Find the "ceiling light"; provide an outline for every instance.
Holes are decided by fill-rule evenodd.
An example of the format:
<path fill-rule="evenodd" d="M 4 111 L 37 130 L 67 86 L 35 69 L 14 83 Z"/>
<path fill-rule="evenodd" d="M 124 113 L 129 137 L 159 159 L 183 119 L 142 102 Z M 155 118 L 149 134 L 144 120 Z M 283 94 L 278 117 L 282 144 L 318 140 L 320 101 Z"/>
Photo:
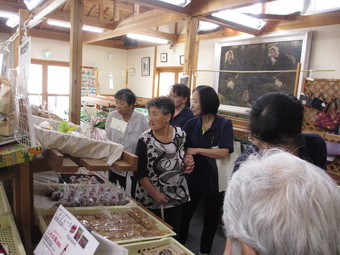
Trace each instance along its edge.
<path fill-rule="evenodd" d="M 91 26 L 87 25 L 83 25 L 83 30 L 86 31 L 98 33 L 103 33 L 104 31 L 104 29 L 99 27 Z"/>
<path fill-rule="evenodd" d="M 212 16 L 228 21 L 242 25 L 248 27 L 259 30 L 263 28 L 263 27 L 266 23 L 264 20 L 251 17 L 247 15 L 230 10 L 227 10 L 218 12 L 212 14 Z"/>
<path fill-rule="evenodd" d="M 162 44 L 168 44 L 168 40 L 159 38 L 153 37 L 137 34 L 134 34 L 131 33 L 127 34 L 127 37 L 133 39 L 155 43 Z"/>
<path fill-rule="evenodd" d="M 209 22 L 203 21 L 199 21 L 198 31 L 209 31 L 214 30 L 220 27 L 219 25 Z"/>
<path fill-rule="evenodd" d="M 188 5 L 191 1 L 192 0 L 161 0 L 159 1 L 165 2 L 169 4 L 175 5 L 180 7 L 184 7 Z"/>
<path fill-rule="evenodd" d="M 19 23 L 19 18 L 18 16 L 14 16 L 14 17 L 8 19 L 6 23 L 6 25 L 13 28 L 17 26 Z"/>
<path fill-rule="evenodd" d="M 71 28 L 71 26 L 70 22 L 57 20 L 52 19 L 48 19 L 47 22 L 47 24 L 51 25 L 56 26 L 67 28 Z M 104 32 L 104 29 L 99 27 L 91 26 L 87 25 L 83 25 L 83 30 L 86 31 L 100 33 Z"/>
<path fill-rule="evenodd" d="M 7 18 L 8 18 L 7 23 L 6 21 L 6 25 L 11 27 L 13 28 L 18 25 L 19 21 L 19 16 L 15 13 L 11 12 L 3 11 L 0 10 L 0 17 Z"/>
<path fill-rule="evenodd" d="M 30 11 L 36 7 L 42 2 L 44 1 L 42 0 L 24 0 L 24 4 L 25 3 L 27 7 Z"/>
<path fill-rule="evenodd" d="M 70 22 L 57 20 L 52 19 L 48 19 L 47 22 L 47 24 L 51 25 L 56 26 L 67 28 L 70 28 L 71 26 Z"/>

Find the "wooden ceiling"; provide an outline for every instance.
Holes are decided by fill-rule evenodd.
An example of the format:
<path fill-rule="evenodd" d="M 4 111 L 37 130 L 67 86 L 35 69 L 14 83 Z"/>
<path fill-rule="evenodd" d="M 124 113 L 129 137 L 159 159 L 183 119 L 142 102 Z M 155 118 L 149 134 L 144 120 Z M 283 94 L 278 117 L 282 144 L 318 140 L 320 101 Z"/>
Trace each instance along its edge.
<path fill-rule="evenodd" d="M 42 4 L 35 9 L 31 11 L 30 32 L 31 36 L 65 41 L 69 41 L 69 37 L 70 29 L 53 26 L 47 24 L 47 19 L 52 19 L 66 21 L 70 21 L 71 5 L 71 1 L 83 2 L 83 24 L 105 28 L 104 33 L 98 34 L 99 33 L 84 32 L 83 39 L 84 43 L 87 43 L 118 48 L 132 48 L 124 46 L 124 38 L 127 33 L 132 32 L 136 32 L 166 39 L 174 43 L 183 41 L 184 39 L 177 30 L 178 24 L 192 17 L 202 20 L 216 23 L 222 26 L 220 30 L 212 33 L 199 35 L 200 39 L 235 35 L 243 32 L 256 35 L 271 31 L 323 25 L 332 24 L 340 24 L 340 17 L 339 12 L 328 14 L 300 17 L 298 14 L 286 15 L 259 15 L 263 18 L 267 20 L 267 25 L 260 31 L 249 29 L 236 24 L 230 23 L 214 18 L 210 14 L 213 12 L 224 9 L 241 7 L 260 2 L 264 3 L 272 0 L 194 0 L 184 8 L 178 7 L 154 0 L 45 0 Z M 19 13 L 19 9 L 23 9 L 27 10 L 26 6 L 22 0 L 0 0 L 0 10 Z M 0 17 L 0 32 L 10 34 L 16 31 L 12 29 L 5 25 L 6 19 Z M 158 31 L 159 26 L 169 25 L 174 32 L 168 33 Z M 149 44 L 145 44 L 139 43 L 138 47 L 152 46 Z M 39 24 L 40 19 L 39 16 L 43 17 Z M 59 6 L 54 9 L 53 6 Z"/>

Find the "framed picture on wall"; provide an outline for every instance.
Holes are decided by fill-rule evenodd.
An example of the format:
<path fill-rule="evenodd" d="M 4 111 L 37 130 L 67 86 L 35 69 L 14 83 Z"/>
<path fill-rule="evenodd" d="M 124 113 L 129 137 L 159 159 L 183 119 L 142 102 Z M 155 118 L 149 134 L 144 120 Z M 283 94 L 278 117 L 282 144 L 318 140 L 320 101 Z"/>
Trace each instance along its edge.
<path fill-rule="evenodd" d="M 221 103 L 220 110 L 225 111 L 246 114 L 256 99 L 264 94 L 272 92 L 281 92 L 297 96 L 300 92 L 303 80 L 303 72 L 299 77 L 298 64 L 301 63 L 301 70 L 306 70 L 308 66 L 311 38 L 311 32 L 306 33 L 264 36 L 244 40 L 216 42 L 216 51 L 215 68 L 220 71 L 215 73 L 215 88 L 219 96 Z"/>
<path fill-rule="evenodd" d="M 180 61 L 180 65 L 183 65 L 184 63 L 184 55 L 180 55 L 179 59 Z"/>
<path fill-rule="evenodd" d="M 163 62 L 167 62 L 167 53 L 161 53 L 160 56 L 160 61 Z"/>
<path fill-rule="evenodd" d="M 130 75 L 133 76 L 135 75 L 135 68 L 130 68 Z"/>
<path fill-rule="evenodd" d="M 141 59 L 141 75 L 144 76 L 149 76 L 150 74 L 150 57 L 144 57 L 142 58 Z"/>

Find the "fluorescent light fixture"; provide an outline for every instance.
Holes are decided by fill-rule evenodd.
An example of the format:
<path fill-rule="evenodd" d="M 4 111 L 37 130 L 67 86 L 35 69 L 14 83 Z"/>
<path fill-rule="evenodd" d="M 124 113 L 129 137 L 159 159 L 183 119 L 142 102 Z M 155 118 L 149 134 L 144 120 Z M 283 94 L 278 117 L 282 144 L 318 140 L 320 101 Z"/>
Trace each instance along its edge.
<path fill-rule="evenodd" d="M 83 30 L 86 31 L 98 33 L 103 33 L 104 31 L 104 29 L 99 27 L 91 26 L 87 25 L 83 25 Z"/>
<path fill-rule="evenodd" d="M 154 37 L 148 36 L 137 34 L 129 33 L 128 35 L 127 33 L 127 37 L 133 39 L 155 43 L 162 44 L 168 44 L 168 40 Z"/>
<path fill-rule="evenodd" d="M 184 7 L 188 5 L 191 1 L 192 0 L 158 0 L 164 2 L 165 2 L 169 4 L 175 5 L 180 7 Z"/>
<path fill-rule="evenodd" d="M 44 1 L 42 0 L 24 0 L 24 4 L 25 3 L 27 7 L 30 11 L 40 4 L 40 3 Z"/>
<path fill-rule="evenodd" d="M 12 28 L 16 27 L 19 23 L 19 18 L 18 16 L 14 16 L 16 17 L 9 18 L 6 23 L 6 25 Z"/>
<path fill-rule="evenodd" d="M 210 22 L 203 21 L 199 21 L 198 31 L 209 31 L 217 29 L 217 28 L 221 26 L 218 25 Z"/>
<path fill-rule="evenodd" d="M 11 27 L 13 28 L 18 25 L 19 21 L 19 16 L 15 13 L 11 12 L 3 11 L 0 10 L 0 17 L 7 18 L 8 18 L 7 23 L 6 21 L 6 25 Z"/>
<path fill-rule="evenodd" d="M 70 22 L 57 20 L 52 19 L 48 19 L 47 22 L 47 24 L 51 25 L 56 26 L 67 28 L 70 28 L 71 26 Z"/>
<path fill-rule="evenodd" d="M 247 15 L 231 10 L 226 10 L 224 11 L 217 12 L 212 14 L 212 16 L 228 21 L 242 25 L 248 27 L 259 30 L 267 23 L 264 20 L 251 17 Z"/>
<path fill-rule="evenodd" d="M 57 20 L 52 19 L 48 19 L 47 22 L 47 24 L 51 25 L 56 26 L 67 28 L 71 28 L 71 26 L 70 22 Z M 104 29 L 99 27 L 91 26 L 87 25 L 83 25 L 83 30 L 86 31 L 100 33 L 104 32 Z"/>
<path fill-rule="evenodd" d="M 325 13 L 330 12 L 339 11 L 340 9 L 340 4 L 339 0 L 311 0 L 307 1 L 304 1 L 304 7 L 300 14 L 303 15 L 309 15 Z"/>

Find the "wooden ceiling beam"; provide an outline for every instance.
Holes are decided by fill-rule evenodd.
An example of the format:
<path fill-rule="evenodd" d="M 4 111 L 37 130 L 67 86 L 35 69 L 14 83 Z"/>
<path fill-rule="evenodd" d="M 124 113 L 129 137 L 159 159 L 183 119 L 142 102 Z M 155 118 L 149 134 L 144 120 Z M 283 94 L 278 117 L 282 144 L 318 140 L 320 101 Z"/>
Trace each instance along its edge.
<path fill-rule="evenodd" d="M 254 35 L 260 35 L 261 33 L 261 31 L 243 26 L 236 23 L 230 22 L 225 21 L 225 20 L 210 16 L 202 16 L 204 17 L 199 17 L 199 20 L 201 20 L 213 23 L 229 28 L 242 32 Z"/>
<path fill-rule="evenodd" d="M 171 12 L 184 17 L 188 17 L 190 15 L 190 11 L 189 9 L 180 7 L 170 4 L 161 1 L 149 0 L 127 0 L 127 2 L 129 2 L 137 4 L 151 8 L 160 10 L 168 12 Z"/>
<path fill-rule="evenodd" d="M 230 1 L 222 0 L 195 0 L 195 4 L 193 6 L 192 4 L 191 15 L 194 16 L 206 16 L 211 14 L 214 12 L 220 11 L 226 9 L 232 9 L 246 6 L 261 2 L 263 3 L 272 1 L 274 0 L 260 0 L 262 1 L 256 0 L 228 0 Z"/>
<path fill-rule="evenodd" d="M 22 3 L 14 2 L 10 1 L 12 2 L 4 1 L 0 0 L 0 10 L 9 12 L 13 12 L 18 14 L 20 8 L 21 9 L 27 9 L 26 5 Z"/>
<path fill-rule="evenodd" d="M 128 33 L 136 32 L 142 30 L 148 29 L 167 24 L 175 22 L 182 19 L 182 17 L 175 14 L 154 9 L 143 13 L 135 17 L 132 17 L 125 19 L 118 23 L 115 30 L 107 31 L 103 33 L 99 34 L 88 34 L 84 35 L 84 43 L 89 43 L 104 40 L 110 38 L 124 35 Z"/>
<path fill-rule="evenodd" d="M 293 14 L 286 15 L 282 15 L 264 14 L 254 14 L 244 13 L 244 14 L 255 18 L 267 20 L 295 20 L 297 15 L 298 15 L 297 13 Z"/>
<path fill-rule="evenodd" d="M 95 26 L 100 27 L 107 29 L 112 29 L 114 25 L 114 23 L 110 21 L 104 21 L 106 20 L 100 21 L 98 21 L 98 18 L 90 17 L 84 17 L 83 23 L 87 25 Z M 70 19 L 69 13 L 59 12 L 61 11 L 56 11 L 46 16 L 46 18 L 55 19 L 57 20 L 68 21 L 69 23 Z"/>
<path fill-rule="evenodd" d="M 158 31 L 149 29 L 151 30 L 139 31 L 138 30 L 138 34 L 144 35 L 152 37 L 154 37 L 167 40 L 172 42 L 175 43 L 177 39 L 177 35 L 176 34 L 172 34 Z"/>
<path fill-rule="evenodd" d="M 34 27 L 41 22 L 44 17 L 55 10 L 57 8 L 67 1 L 68 0 L 49 0 L 45 2 L 41 5 L 41 6 L 31 12 L 32 15 L 33 13 L 33 17 L 28 23 L 29 28 L 33 28 Z"/>

